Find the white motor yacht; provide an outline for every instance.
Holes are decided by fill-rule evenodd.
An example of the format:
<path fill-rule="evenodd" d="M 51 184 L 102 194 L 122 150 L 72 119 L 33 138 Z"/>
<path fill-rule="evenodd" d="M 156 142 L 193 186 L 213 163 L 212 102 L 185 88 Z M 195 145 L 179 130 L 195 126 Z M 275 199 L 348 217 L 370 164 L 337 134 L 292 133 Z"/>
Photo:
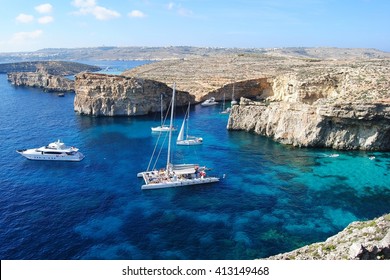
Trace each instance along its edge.
<path fill-rule="evenodd" d="M 78 151 L 78 148 L 66 146 L 64 143 L 59 140 L 50 144 L 49 145 L 38 148 L 27 149 L 17 150 L 17 152 L 28 159 L 33 160 L 41 160 L 62 161 L 80 161 L 85 157 L 82 153 Z"/>
<path fill-rule="evenodd" d="M 215 99 L 214 97 L 210 97 L 212 98 L 205 100 L 202 104 L 201 102 L 201 106 L 210 106 L 217 105 L 218 103 Z"/>

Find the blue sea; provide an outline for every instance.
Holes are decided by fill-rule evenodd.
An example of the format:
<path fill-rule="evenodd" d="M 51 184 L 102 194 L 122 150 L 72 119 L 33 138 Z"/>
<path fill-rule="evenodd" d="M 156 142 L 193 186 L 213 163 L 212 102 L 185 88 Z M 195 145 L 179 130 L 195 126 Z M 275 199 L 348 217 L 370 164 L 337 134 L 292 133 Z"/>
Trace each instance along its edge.
<path fill-rule="evenodd" d="M 208 174 L 222 177 L 220 182 L 210 185 L 154 190 L 141 190 L 142 180 L 135 175 L 146 168 L 158 137 L 151 133 L 151 127 L 159 124 L 159 114 L 139 117 L 100 117 L 80 116 L 73 111 L 74 93 L 67 93 L 61 98 L 54 93 L 46 93 L 36 88 L 17 88 L 8 83 L 5 75 L 0 75 L 0 259 L 42 259 L 46 260 L 83 259 L 156 259 L 213 260 L 262 258 L 292 250 L 310 243 L 322 241 L 337 233 L 353 221 L 371 219 L 390 212 L 390 153 L 292 148 L 255 134 L 226 130 L 228 116 L 219 114 L 220 106 L 204 108 L 198 105 L 192 107 L 190 115 L 190 130 L 192 135 L 204 137 L 202 146 L 173 148 L 173 162 L 178 163 L 198 163 L 213 168 Z M 80 162 L 58 162 L 30 161 L 15 153 L 17 149 L 40 147 L 61 138 L 65 144 L 78 147 L 86 158 Z M 89 63 L 106 67 L 105 71 L 119 72 L 146 62 L 94 62 Z M 179 127 L 187 108 L 178 108 L 175 121 Z M 159 167 L 164 165 L 167 148 L 163 148 Z"/>

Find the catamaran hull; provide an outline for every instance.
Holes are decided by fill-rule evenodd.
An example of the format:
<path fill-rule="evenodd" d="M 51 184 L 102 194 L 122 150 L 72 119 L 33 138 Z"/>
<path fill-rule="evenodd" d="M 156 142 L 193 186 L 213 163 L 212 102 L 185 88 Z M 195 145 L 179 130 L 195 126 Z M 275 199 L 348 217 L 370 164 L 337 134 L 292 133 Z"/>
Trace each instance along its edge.
<path fill-rule="evenodd" d="M 180 146 L 185 146 L 200 145 L 204 143 L 202 141 L 190 140 L 184 140 L 180 141 L 177 141 L 176 144 Z"/>
<path fill-rule="evenodd" d="M 205 178 L 201 178 L 185 180 L 181 180 L 166 182 L 150 184 L 146 184 L 141 186 L 141 189 L 145 190 L 150 189 L 158 189 L 167 188 L 178 187 L 196 185 L 206 184 L 218 182 L 220 178 L 214 177 L 207 177 Z"/>

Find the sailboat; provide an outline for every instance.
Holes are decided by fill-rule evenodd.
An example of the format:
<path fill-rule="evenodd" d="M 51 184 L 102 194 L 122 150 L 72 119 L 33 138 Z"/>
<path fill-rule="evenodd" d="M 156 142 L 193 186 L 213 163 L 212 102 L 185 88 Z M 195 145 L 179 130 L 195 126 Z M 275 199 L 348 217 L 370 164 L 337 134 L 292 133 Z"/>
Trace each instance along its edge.
<path fill-rule="evenodd" d="M 161 94 L 160 97 L 161 115 L 161 125 L 156 127 L 153 127 L 151 128 L 152 132 L 167 132 L 171 129 L 174 131 L 177 129 L 173 127 L 171 128 L 169 127 L 171 126 L 165 125 L 164 124 L 163 107 L 163 94 Z"/>
<path fill-rule="evenodd" d="M 191 136 L 188 135 L 189 112 L 190 112 L 190 102 L 188 105 L 188 108 L 184 117 L 182 125 L 176 142 L 177 145 L 188 145 L 186 146 L 193 145 L 199 145 L 203 143 L 203 138 L 199 137 Z M 186 135 L 184 138 L 184 134 L 186 133 Z M 187 124 L 187 126 L 184 125 Z"/>
<path fill-rule="evenodd" d="M 141 189 L 156 189 L 185 186 L 207 184 L 208 184 L 220 181 L 218 177 L 210 177 L 206 175 L 207 167 L 201 167 L 197 164 L 179 164 L 175 165 L 171 163 L 171 151 L 173 115 L 175 95 L 175 83 L 173 86 L 172 105 L 171 110 L 170 126 L 168 141 L 168 149 L 166 166 L 158 170 L 146 171 L 138 173 L 138 177 L 143 177 L 144 183 L 141 187 Z"/>
<path fill-rule="evenodd" d="M 235 92 L 235 83 L 233 83 L 233 87 L 232 96 L 231 106 L 235 105 L 239 102 L 236 101 L 234 96 Z"/>
<path fill-rule="evenodd" d="M 229 107 L 225 108 L 225 92 L 224 94 L 223 103 L 222 107 L 222 111 L 219 113 L 224 114 L 229 114 L 231 110 L 231 108 Z"/>

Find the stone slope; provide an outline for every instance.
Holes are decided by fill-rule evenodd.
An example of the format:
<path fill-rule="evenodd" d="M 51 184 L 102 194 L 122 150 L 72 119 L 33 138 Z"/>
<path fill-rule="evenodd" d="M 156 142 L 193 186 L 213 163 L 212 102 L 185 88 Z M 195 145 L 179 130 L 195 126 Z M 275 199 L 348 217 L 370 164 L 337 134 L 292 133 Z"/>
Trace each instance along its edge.
<path fill-rule="evenodd" d="M 0 60 L 4 61 L 17 60 L 60 60 L 158 60 L 164 60 L 196 58 L 208 56 L 210 57 L 218 55 L 241 54 L 256 54 L 275 55 L 289 57 L 296 57 L 325 59 L 353 59 L 357 58 L 361 59 L 380 58 L 389 58 L 390 54 L 376 49 L 348 48 L 322 47 L 296 47 L 274 48 L 237 48 L 205 47 L 181 46 L 147 47 L 148 46 L 134 47 L 127 47 L 105 46 L 103 47 L 75 48 L 50 48 L 29 52 L 0 53 Z"/>
<path fill-rule="evenodd" d="M 293 251 L 269 257 L 268 260 L 379 260 L 390 260 L 390 214 L 387 214 L 370 221 L 359 222 L 353 222 L 342 231 L 323 242 L 316 243 L 302 247 Z"/>
<path fill-rule="evenodd" d="M 320 98 L 332 98 L 332 102 L 338 98 L 352 100 L 358 99 L 369 102 L 375 100 L 390 99 L 390 59 L 323 60 L 294 57 L 275 56 L 262 54 L 234 54 L 181 60 L 163 61 L 145 65 L 126 71 L 122 75 L 151 79 L 167 83 L 177 82 L 178 89 L 186 91 L 195 96 L 197 101 L 201 101 L 213 96 L 222 101 L 224 94 L 228 100 L 232 97 L 233 84 L 235 84 L 235 97 L 262 98 L 273 96 L 273 100 L 285 100 L 285 97 L 290 96 L 290 101 L 311 103 Z M 257 84 L 252 82 L 257 80 Z"/>

